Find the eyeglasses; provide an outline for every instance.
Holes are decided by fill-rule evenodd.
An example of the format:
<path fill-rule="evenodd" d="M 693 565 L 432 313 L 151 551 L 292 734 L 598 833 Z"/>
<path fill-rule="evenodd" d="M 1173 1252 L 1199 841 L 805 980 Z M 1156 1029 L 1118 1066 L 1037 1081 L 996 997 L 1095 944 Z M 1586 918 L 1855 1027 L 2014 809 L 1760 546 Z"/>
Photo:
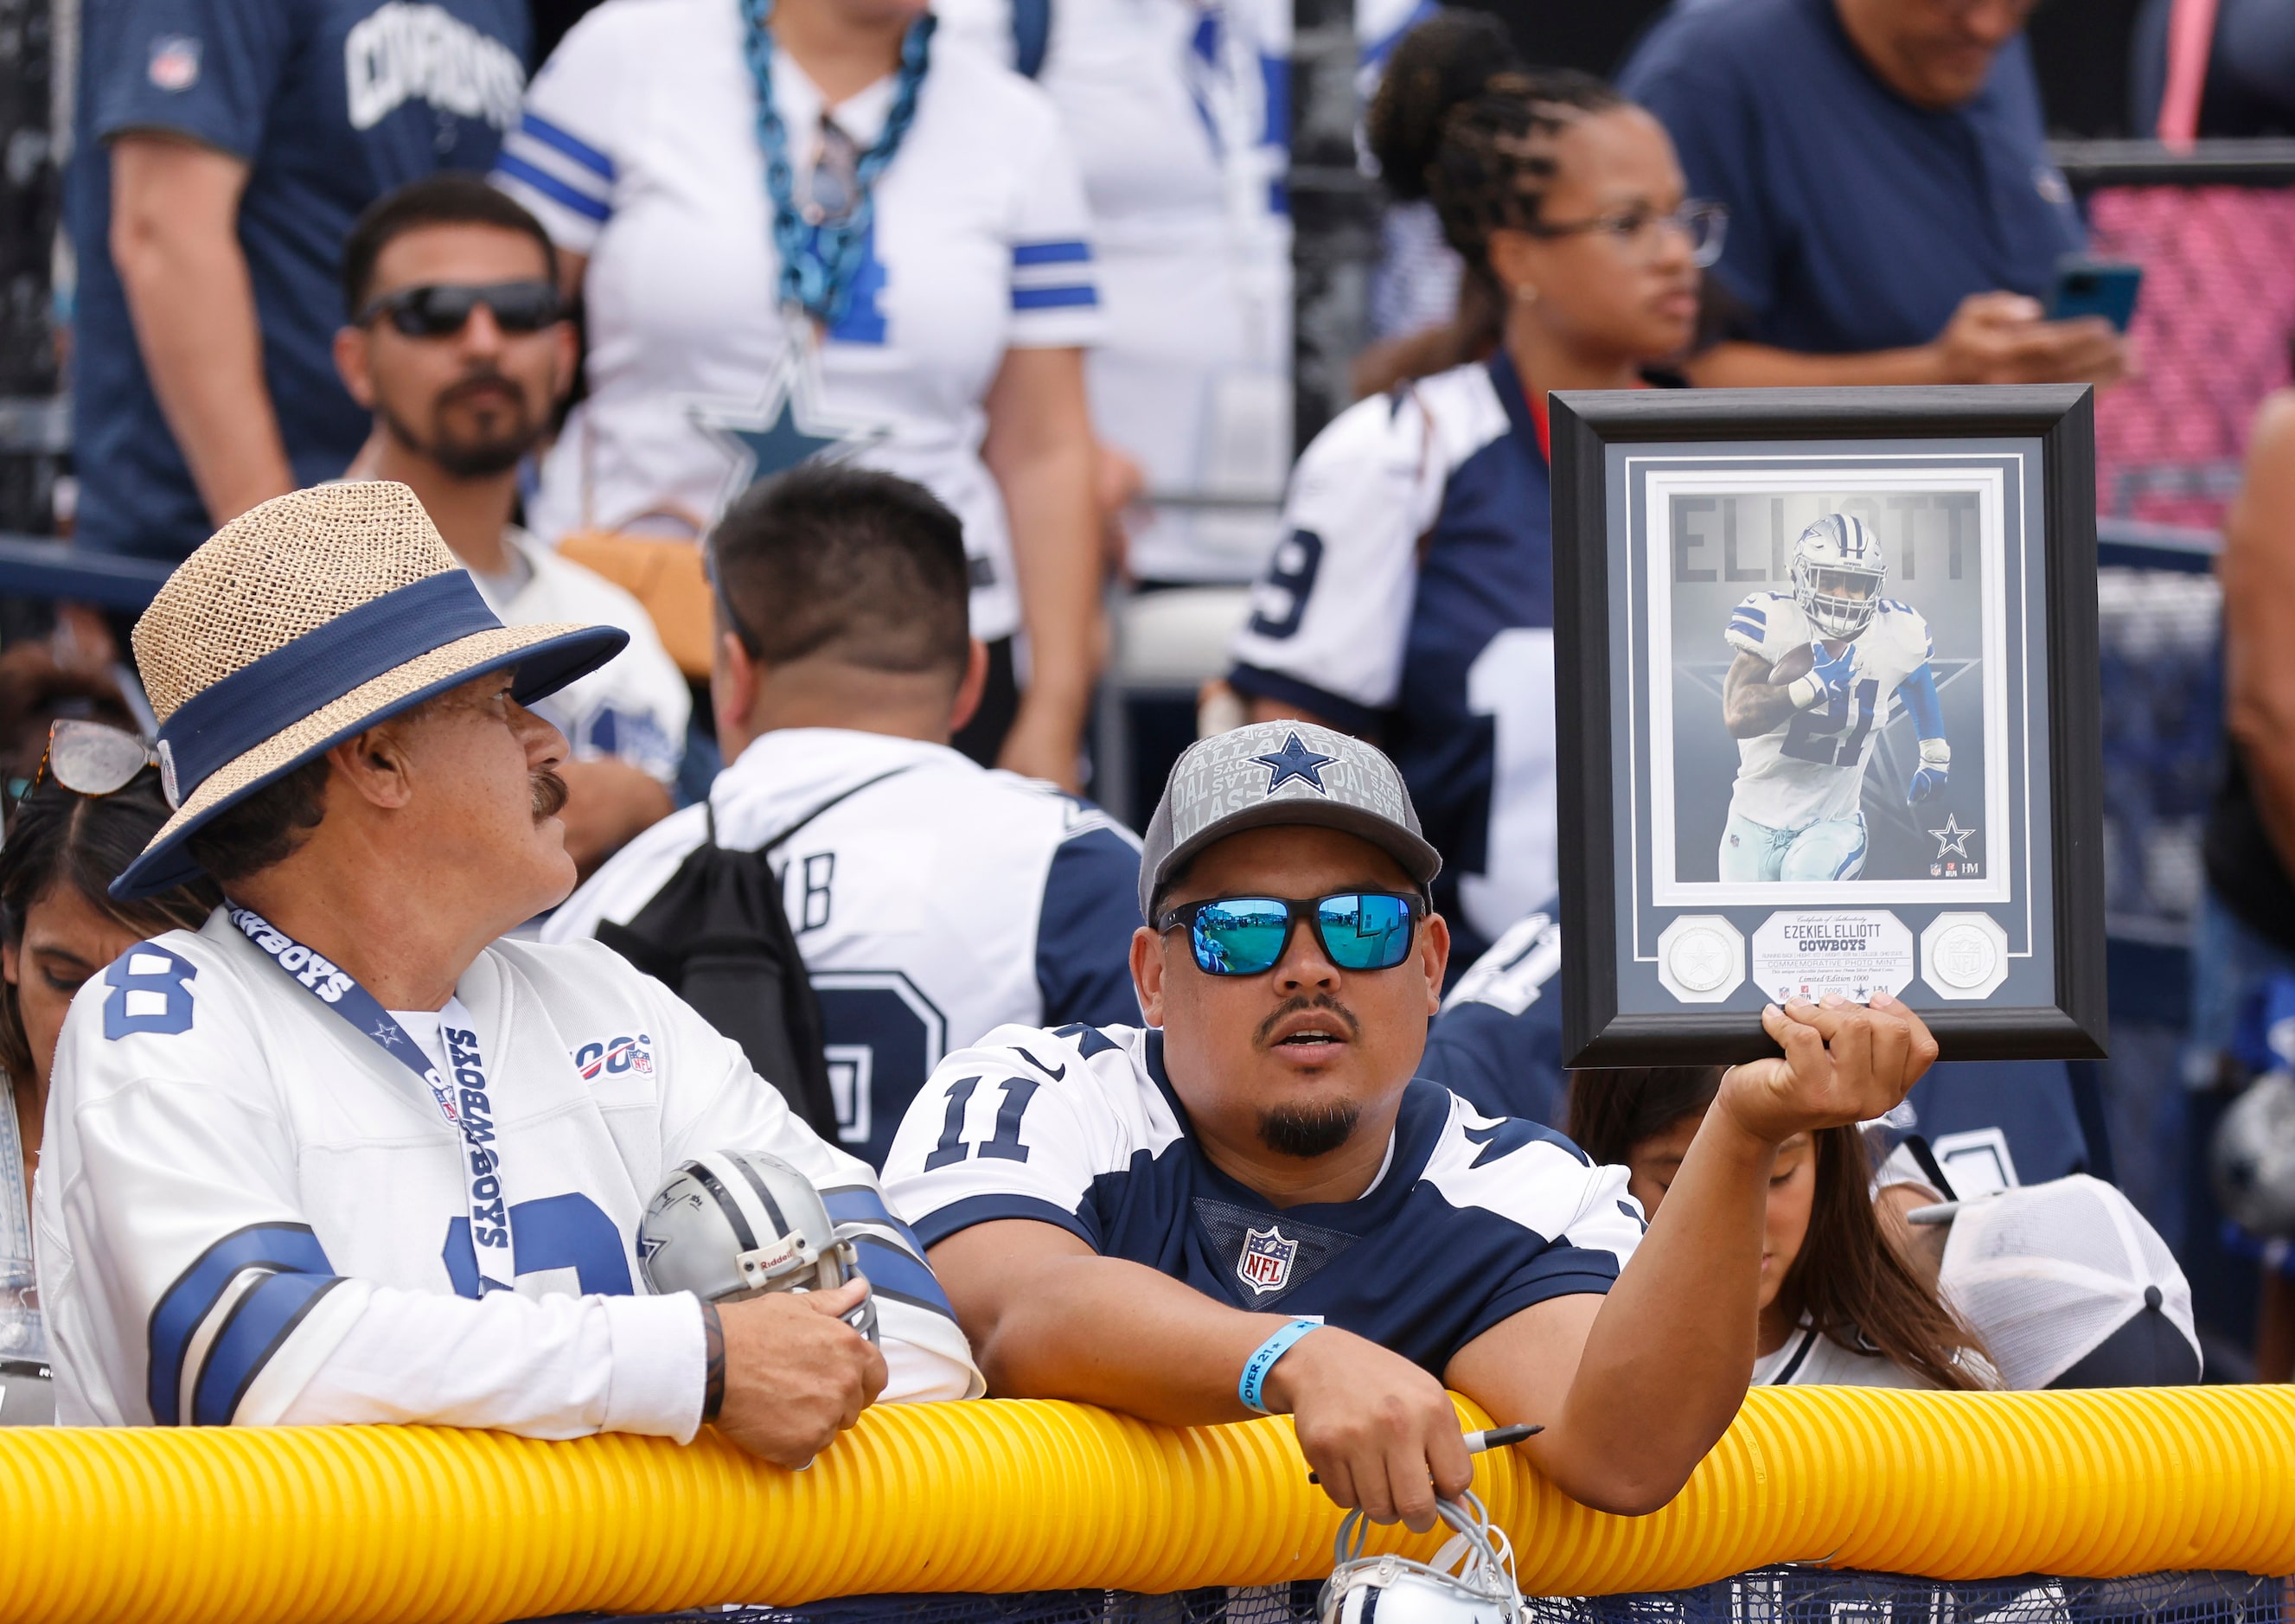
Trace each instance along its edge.
<path fill-rule="evenodd" d="M 387 314 L 398 333 L 413 338 L 445 338 L 461 332 L 477 306 L 485 304 L 503 332 L 519 335 L 532 334 L 563 319 L 562 305 L 556 289 L 542 280 L 524 280 L 479 285 L 437 284 L 408 288 L 374 298 L 357 315 L 355 324 L 363 327 Z"/>
<path fill-rule="evenodd" d="M 1400 965 L 1410 954 L 1416 918 L 1425 910 L 1423 902 L 1415 896 L 1375 893 L 1341 893 L 1312 900 L 1239 897 L 1203 900 L 1167 910 L 1156 920 L 1158 933 L 1187 926 L 1196 963 L 1206 975 L 1245 977 L 1269 972 L 1281 960 L 1298 921 L 1311 921 L 1326 955 L 1335 967 L 1349 971 L 1385 970 Z"/>
<path fill-rule="evenodd" d="M 30 781 L 12 781 L 8 786 L 11 802 L 20 808 L 50 776 L 68 791 L 96 798 L 117 793 L 129 785 L 146 767 L 158 765 L 157 753 L 139 737 L 103 723 L 75 719 L 61 719 L 52 722 L 47 747 Z"/>
<path fill-rule="evenodd" d="M 1727 209 L 1719 202 L 1692 200 L 1670 213 L 1662 214 L 1643 207 L 1584 220 L 1561 223 L 1534 222 L 1524 227 L 1530 235 L 1548 239 L 1597 233 L 1606 234 L 1618 248 L 1636 262 L 1646 264 L 1657 255 L 1662 231 L 1669 229 L 1680 233 L 1689 241 L 1692 263 L 1702 268 L 1711 266 L 1720 256 L 1726 238 Z"/>

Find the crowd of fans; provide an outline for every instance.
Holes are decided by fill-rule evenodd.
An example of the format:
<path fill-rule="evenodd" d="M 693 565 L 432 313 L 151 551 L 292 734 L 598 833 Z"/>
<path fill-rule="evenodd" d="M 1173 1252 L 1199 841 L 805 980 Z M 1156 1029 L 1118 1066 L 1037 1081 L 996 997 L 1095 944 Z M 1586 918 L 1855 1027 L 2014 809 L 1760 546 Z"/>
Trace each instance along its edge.
<path fill-rule="evenodd" d="M 1548 392 L 1554 388 L 2116 380 L 2132 359 L 2111 322 L 2046 319 L 2041 302 L 2083 228 L 2045 145 L 2019 0 L 1677 0 L 1612 84 L 1522 62 L 1489 18 L 1432 9 L 1380 61 L 1365 137 L 1395 201 L 1393 306 L 1442 314 L 1364 352 L 1363 398 L 1307 446 L 1273 532 L 1141 498 L 1243 480 L 1282 439 L 1279 18 L 1190 4 L 1012 0 L 603 0 L 526 82 L 527 20 L 506 0 L 131 0 L 89 11 L 73 206 L 80 546 L 184 560 L 136 632 L 132 672 L 94 616 L 0 657 L 15 810 L 0 853 L 0 1375 L 49 1362 L 57 1419 L 90 1424 L 425 1421 L 555 1437 L 617 1429 L 690 1439 L 706 1420 L 764 1457 L 801 1466 L 871 1402 L 1054 1396 L 1190 1424 L 1284 1410 L 1333 1498 L 1424 1529 L 1470 1473 L 1445 1386 L 1542 1432 L 1519 1447 L 1585 1504 L 1634 1514 L 1670 1499 L 1755 1383 L 1978 1389 L 2198 1380 L 2189 1289 L 2140 1216 L 2097 1181 L 2062 1065 L 1943 1065 L 1919 1016 L 1886 995 L 1767 1009 L 1777 1059 L 1572 1078 L 1561 1068 Z M 638 1217 L 681 1158 L 734 1147 L 783 1155 L 876 1236 L 877 1340 L 845 1322 L 868 1288 L 706 1304 L 636 1291 Z M 1079 796 L 1110 567 L 1152 583 L 1259 575 L 1213 711 L 1240 712 L 1180 757 L 1141 836 Z M 2270 499 L 2288 428 L 2269 415 L 2233 543 L 2232 699 L 2249 822 L 2224 835 L 2219 885 L 2269 872 L 2207 926 L 2248 980 L 2295 967 L 2285 918 L 2285 657 L 2259 629 L 2287 593 Z M 809 985 L 786 1073 L 699 985 Z M 2003 1259 L 2055 1292 L 2038 1326 Z"/>

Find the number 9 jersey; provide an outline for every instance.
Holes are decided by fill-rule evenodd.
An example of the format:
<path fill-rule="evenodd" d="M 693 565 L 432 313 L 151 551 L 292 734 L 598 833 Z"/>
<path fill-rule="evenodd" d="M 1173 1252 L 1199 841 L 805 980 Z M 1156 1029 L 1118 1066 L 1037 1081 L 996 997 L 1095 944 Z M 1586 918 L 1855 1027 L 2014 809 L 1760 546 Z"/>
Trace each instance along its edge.
<path fill-rule="evenodd" d="M 1933 646 L 1926 618 L 1903 601 L 1882 599 L 1868 626 L 1849 645 L 1850 675 L 1809 708 L 1794 712 L 1768 732 L 1738 740 L 1740 757 L 1729 808 L 1731 815 L 1775 830 L 1798 829 L 1817 822 L 1853 818 L 1859 809 L 1866 768 L 1899 686 L 1927 671 Z M 1734 608 L 1724 637 L 1733 649 L 1773 666 L 1789 652 L 1818 641 L 1821 635 L 1790 593 L 1753 592 Z"/>
<path fill-rule="evenodd" d="M 1295 467 L 1285 514 L 1286 537 L 1254 592 L 1253 616 L 1231 646 L 1233 688 L 1353 733 L 1377 736 L 1401 771 L 1429 840 L 1444 858 L 1434 901 L 1459 937 L 1453 959 L 1464 964 L 1556 888 L 1556 835 L 1550 487 L 1542 424 L 1504 351 L 1487 363 L 1461 367 L 1348 408 L 1315 438 Z"/>

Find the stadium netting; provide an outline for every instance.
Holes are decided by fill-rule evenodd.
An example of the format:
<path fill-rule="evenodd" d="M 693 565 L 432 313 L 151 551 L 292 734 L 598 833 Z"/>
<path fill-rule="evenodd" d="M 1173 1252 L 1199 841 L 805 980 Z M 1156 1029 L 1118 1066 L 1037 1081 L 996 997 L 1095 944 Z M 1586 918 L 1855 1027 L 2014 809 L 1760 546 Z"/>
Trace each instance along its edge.
<path fill-rule="evenodd" d="M 2287 1579 L 2231 1572 L 2165 1571 L 2110 1580 L 2038 1575 L 1964 1582 L 1802 1566 L 1776 1565 L 1684 1590 L 1586 1597 L 1524 1597 L 1524 1624 L 2285 1624 L 2295 1616 L 2295 1591 Z M 1207 1588 L 1162 1595 L 1088 1590 L 985 1595 L 927 1595 L 861 1596 L 787 1608 L 759 1607 L 668 1615 L 713 1624 L 1313 1624 L 1319 1580 L 1245 1588 Z"/>

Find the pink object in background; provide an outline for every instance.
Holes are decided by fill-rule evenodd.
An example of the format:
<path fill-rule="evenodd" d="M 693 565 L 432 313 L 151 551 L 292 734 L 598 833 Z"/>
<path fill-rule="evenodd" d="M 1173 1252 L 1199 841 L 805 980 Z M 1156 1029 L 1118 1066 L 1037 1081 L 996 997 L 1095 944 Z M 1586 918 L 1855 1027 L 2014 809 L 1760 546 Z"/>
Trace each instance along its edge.
<path fill-rule="evenodd" d="M 2091 252 L 2099 258 L 2128 260 L 2144 265 L 2145 277 L 2130 331 L 2140 373 L 2101 395 L 2097 409 L 2099 512 L 2104 516 L 2214 528 L 2235 491 L 2249 425 L 2263 396 L 2290 381 L 2289 343 L 2295 335 L 2295 191 L 2260 188 L 2150 186 L 2100 189 L 2090 201 Z"/>

